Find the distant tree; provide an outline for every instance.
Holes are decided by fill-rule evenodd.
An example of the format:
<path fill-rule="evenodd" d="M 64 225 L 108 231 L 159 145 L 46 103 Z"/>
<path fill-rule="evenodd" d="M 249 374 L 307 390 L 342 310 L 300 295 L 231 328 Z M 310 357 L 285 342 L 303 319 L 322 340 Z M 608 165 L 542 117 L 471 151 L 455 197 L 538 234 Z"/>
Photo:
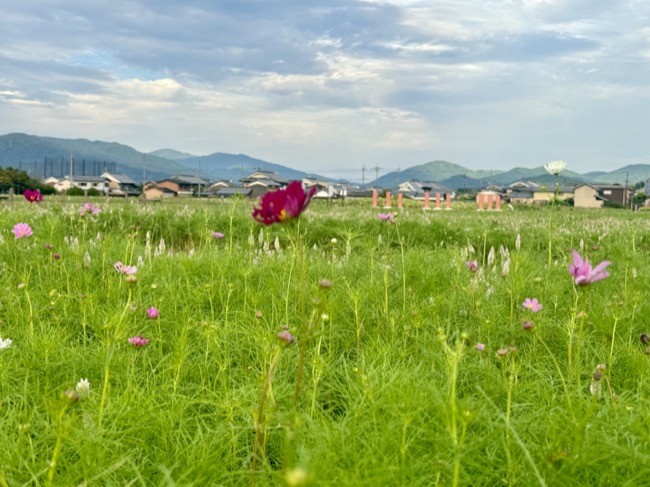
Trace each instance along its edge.
<path fill-rule="evenodd" d="M 16 194 L 22 194 L 25 189 L 41 189 L 40 184 L 35 180 L 29 177 L 26 171 L 18 170 L 11 167 L 0 168 L 0 192 L 4 193 L 8 192 L 10 188 L 13 188 Z"/>
<path fill-rule="evenodd" d="M 70 196 L 84 196 L 84 190 L 78 187 L 70 187 L 66 192 L 67 195 Z"/>

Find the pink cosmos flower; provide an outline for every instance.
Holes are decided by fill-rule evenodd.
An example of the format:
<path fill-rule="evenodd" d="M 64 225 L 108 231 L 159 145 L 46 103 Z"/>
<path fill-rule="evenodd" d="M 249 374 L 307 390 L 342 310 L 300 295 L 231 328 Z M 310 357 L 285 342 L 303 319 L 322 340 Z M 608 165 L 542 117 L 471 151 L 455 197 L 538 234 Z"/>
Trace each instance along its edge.
<path fill-rule="evenodd" d="M 213 231 L 212 233 L 211 231 L 211 236 L 216 239 L 220 239 L 224 238 L 225 234 L 221 232 L 219 232 Z"/>
<path fill-rule="evenodd" d="M 526 298 L 524 302 L 522 303 L 522 307 L 529 310 L 533 312 L 537 312 L 541 310 L 543 306 L 538 301 L 536 298 Z"/>
<path fill-rule="evenodd" d="M 148 344 L 149 343 L 149 339 L 139 336 L 133 336 L 135 337 L 130 337 L 128 340 L 129 343 L 139 348 L 144 346 Z"/>
<path fill-rule="evenodd" d="M 30 189 L 26 189 L 25 191 L 24 189 L 23 195 L 27 201 L 31 203 L 36 202 L 40 202 L 44 199 L 42 195 L 38 189 L 34 190 Z"/>
<path fill-rule="evenodd" d="M 477 343 L 475 347 L 477 351 L 484 351 L 485 349 L 485 344 L 483 343 Z"/>
<path fill-rule="evenodd" d="M 259 202 L 260 206 L 253 209 L 252 215 L 255 220 L 266 225 L 271 225 L 275 223 L 281 223 L 299 217 L 309 204 L 317 188 L 314 186 L 306 193 L 300 181 L 293 181 L 287 187 L 273 191 L 265 193 Z"/>
<path fill-rule="evenodd" d="M 598 281 L 604 279 L 610 275 L 604 269 L 612 263 L 608 261 L 603 261 L 593 268 L 587 259 L 583 259 L 577 251 L 572 250 L 573 262 L 569 267 L 569 271 L 573 277 L 575 285 L 587 285 Z"/>
<path fill-rule="evenodd" d="M 31 236 L 33 232 L 31 228 L 28 224 L 24 223 L 18 223 L 13 227 L 12 232 L 15 236 L 16 239 L 27 237 Z"/>
<path fill-rule="evenodd" d="M 478 269 L 478 262 L 476 261 L 467 261 L 466 264 L 467 268 L 472 272 L 476 272 Z"/>
<path fill-rule="evenodd" d="M 94 205 L 87 202 L 85 202 L 83 207 L 80 211 L 80 215 L 83 216 L 87 214 L 93 215 L 93 216 L 98 214 L 101 212 L 100 208 Z"/>
<path fill-rule="evenodd" d="M 153 306 L 149 308 L 146 311 L 147 314 L 150 319 L 157 319 L 159 315 L 159 310 Z"/>
<path fill-rule="evenodd" d="M 392 213 L 379 213 L 377 216 L 379 220 L 386 221 L 390 221 L 394 219 L 394 214 Z"/>
<path fill-rule="evenodd" d="M 127 275 L 133 275 L 137 273 L 137 267 L 135 266 L 131 266 L 125 265 L 119 261 L 117 261 L 114 265 L 115 270 L 120 273 Z"/>

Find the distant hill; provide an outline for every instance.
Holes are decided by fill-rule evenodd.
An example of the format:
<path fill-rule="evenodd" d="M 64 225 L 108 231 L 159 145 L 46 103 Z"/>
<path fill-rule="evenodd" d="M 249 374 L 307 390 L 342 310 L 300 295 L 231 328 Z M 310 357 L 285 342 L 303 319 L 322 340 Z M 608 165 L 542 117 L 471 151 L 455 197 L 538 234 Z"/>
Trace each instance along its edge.
<path fill-rule="evenodd" d="M 241 154 L 214 153 L 206 156 L 195 156 L 175 161 L 185 168 L 186 172 L 199 175 L 214 180 L 228 180 L 236 184 L 243 177 L 259 169 L 276 172 L 288 179 L 301 179 L 308 176 L 314 176 L 308 173 L 289 168 L 285 166 L 268 162 Z M 327 180 L 329 179 L 321 176 L 315 176 L 320 179 Z"/>
<path fill-rule="evenodd" d="M 151 155 L 175 161 L 178 161 L 190 158 L 195 157 L 194 155 L 188 153 L 182 152 L 172 149 L 161 149 L 148 153 Z"/>
<path fill-rule="evenodd" d="M 98 175 L 105 170 L 124 173 L 139 182 L 143 177 L 143 167 L 146 163 L 146 179 L 159 179 L 181 172 L 184 168 L 171 160 L 141 153 L 130 147 L 122 144 L 80 139 L 65 139 L 36 136 L 18 133 L 0 136 L 0 165 L 5 167 L 9 166 L 26 170 L 32 177 L 41 178 L 52 176 L 61 177 L 69 174 L 70 161 L 72 157 L 74 174 Z"/>
<path fill-rule="evenodd" d="M 411 167 L 398 172 L 392 172 L 385 175 L 370 183 L 371 186 L 384 187 L 396 187 L 402 182 L 413 180 L 436 182 L 441 182 L 457 176 L 462 176 L 470 179 L 479 180 L 487 178 L 492 174 L 499 174 L 501 171 L 473 170 L 467 169 L 459 165 L 444 161 L 433 161 L 420 165 Z"/>
<path fill-rule="evenodd" d="M 159 180 L 178 174 L 199 175 L 212 180 L 224 179 L 236 182 L 244 175 L 249 174 L 258 168 L 276 172 L 289 179 L 300 179 L 310 174 L 243 155 L 237 155 L 217 153 L 201 157 L 170 149 L 163 149 L 148 153 L 143 153 L 123 144 L 81 139 L 65 139 L 30 135 L 18 133 L 0 136 L 0 165 L 6 167 L 10 166 L 25 170 L 34 178 L 42 179 L 49 176 L 62 177 L 69 174 L 71 156 L 73 160 L 73 174 L 98 175 L 105 170 L 127 174 L 136 181 L 149 180 Z"/>
<path fill-rule="evenodd" d="M 72 157 L 74 174 L 98 175 L 105 170 L 124 173 L 136 180 L 158 180 L 181 174 L 201 176 L 213 180 L 229 180 L 236 183 L 244 176 L 258 169 L 276 172 L 288 179 L 300 179 L 306 177 L 314 177 L 324 180 L 332 179 L 240 154 L 216 153 L 199 156 L 169 148 L 143 153 L 123 144 L 83 139 L 66 139 L 36 136 L 20 133 L 14 133 L 0 136 L 0 166 L 26 170 L 32 177 L 40 179 L 51 175 L 59 177 L 69 174 L 70 162 Z M 531 168 L 516 167 L 507 171 L 472 170 L 451 162 L 437 160 L 386 174 L 365 185 L 383 188 L 396 188 L 400 183 L 410 180 L 436 182 L 452 189 L 477 189 L 491 184 L 507 185 L 517 181 L 531 181 L 540 184 L 550 185 L 555 183 L 555 178 L 547 173 L 543 167 Z M 650 179 L 650 164 L 637 164 L 626 166 L 611 172 L 593 171 L 582 175 L 568 170 L 561 174 L 560 180 L 562 185 L 573 185 L 585 182 L 597 184 L 624 184 L 627 180 L 630 185 Z"/>

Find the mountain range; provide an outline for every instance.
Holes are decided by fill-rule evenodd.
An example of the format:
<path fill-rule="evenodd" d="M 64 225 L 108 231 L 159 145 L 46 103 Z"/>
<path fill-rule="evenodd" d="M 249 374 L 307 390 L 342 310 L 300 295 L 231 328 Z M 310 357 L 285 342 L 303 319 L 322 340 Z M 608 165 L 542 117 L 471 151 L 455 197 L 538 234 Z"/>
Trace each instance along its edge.
<path fill-rule="evenodd" d="M 331 179 L 240 154 L 215 153 L 199 156 L 171 149 L 162 149 L 147 153 L 140 152 L 129 146 L 113 142 L 93 141 L 82 139 L 66 139 L 13 133 L 0 136 L 0 166 L 26 170 L 33 178 L 42 179 L 49 176 L 62 177 L 69 174 L 71 165 L 74 174 L 98 175 L 105 170 L 126 174 L 137 181 L 158 180 L 175 175 L 194 175 L 213 180 L 226 180 L 236 183 L 243 177 L 258 169 L 276 172 L 288 179 L 317 178 L 323 180 Z M 436 182 L 452 189 L 476 189 L 490 185 L 507 185 L 517 181 L 533 181 L 539 184 L 554 184 L 556 180 L 541 167 L 533 168 L 514 168 L 507 171 L 472 170 L 450 162 L 442 161 L 433 161 L 388 173 L 364 185 L 370 187 L 395 188 L 400 183 L 410 180 Z M 568 170 L 561 174 L 560 182 L 564 185 L 573 185 L 585 182 L 595 184 L 632 184 L 650 179 L 650 164 L 638 164 L 625 166 L 610 172 L 591 172 L 582 175 Z"/>

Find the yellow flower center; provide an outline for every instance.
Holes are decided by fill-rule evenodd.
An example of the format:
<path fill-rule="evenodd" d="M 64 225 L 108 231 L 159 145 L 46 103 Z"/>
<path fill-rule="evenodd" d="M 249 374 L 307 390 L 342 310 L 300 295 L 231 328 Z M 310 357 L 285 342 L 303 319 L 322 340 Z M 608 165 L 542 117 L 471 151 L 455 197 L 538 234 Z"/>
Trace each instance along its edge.
<path fill-rule="evenodd" d="M 286 220 L 287 218 L 287 213 L 285 209 L 282 209 L 279 214 L 279 220 L 282 222 Z"/>

